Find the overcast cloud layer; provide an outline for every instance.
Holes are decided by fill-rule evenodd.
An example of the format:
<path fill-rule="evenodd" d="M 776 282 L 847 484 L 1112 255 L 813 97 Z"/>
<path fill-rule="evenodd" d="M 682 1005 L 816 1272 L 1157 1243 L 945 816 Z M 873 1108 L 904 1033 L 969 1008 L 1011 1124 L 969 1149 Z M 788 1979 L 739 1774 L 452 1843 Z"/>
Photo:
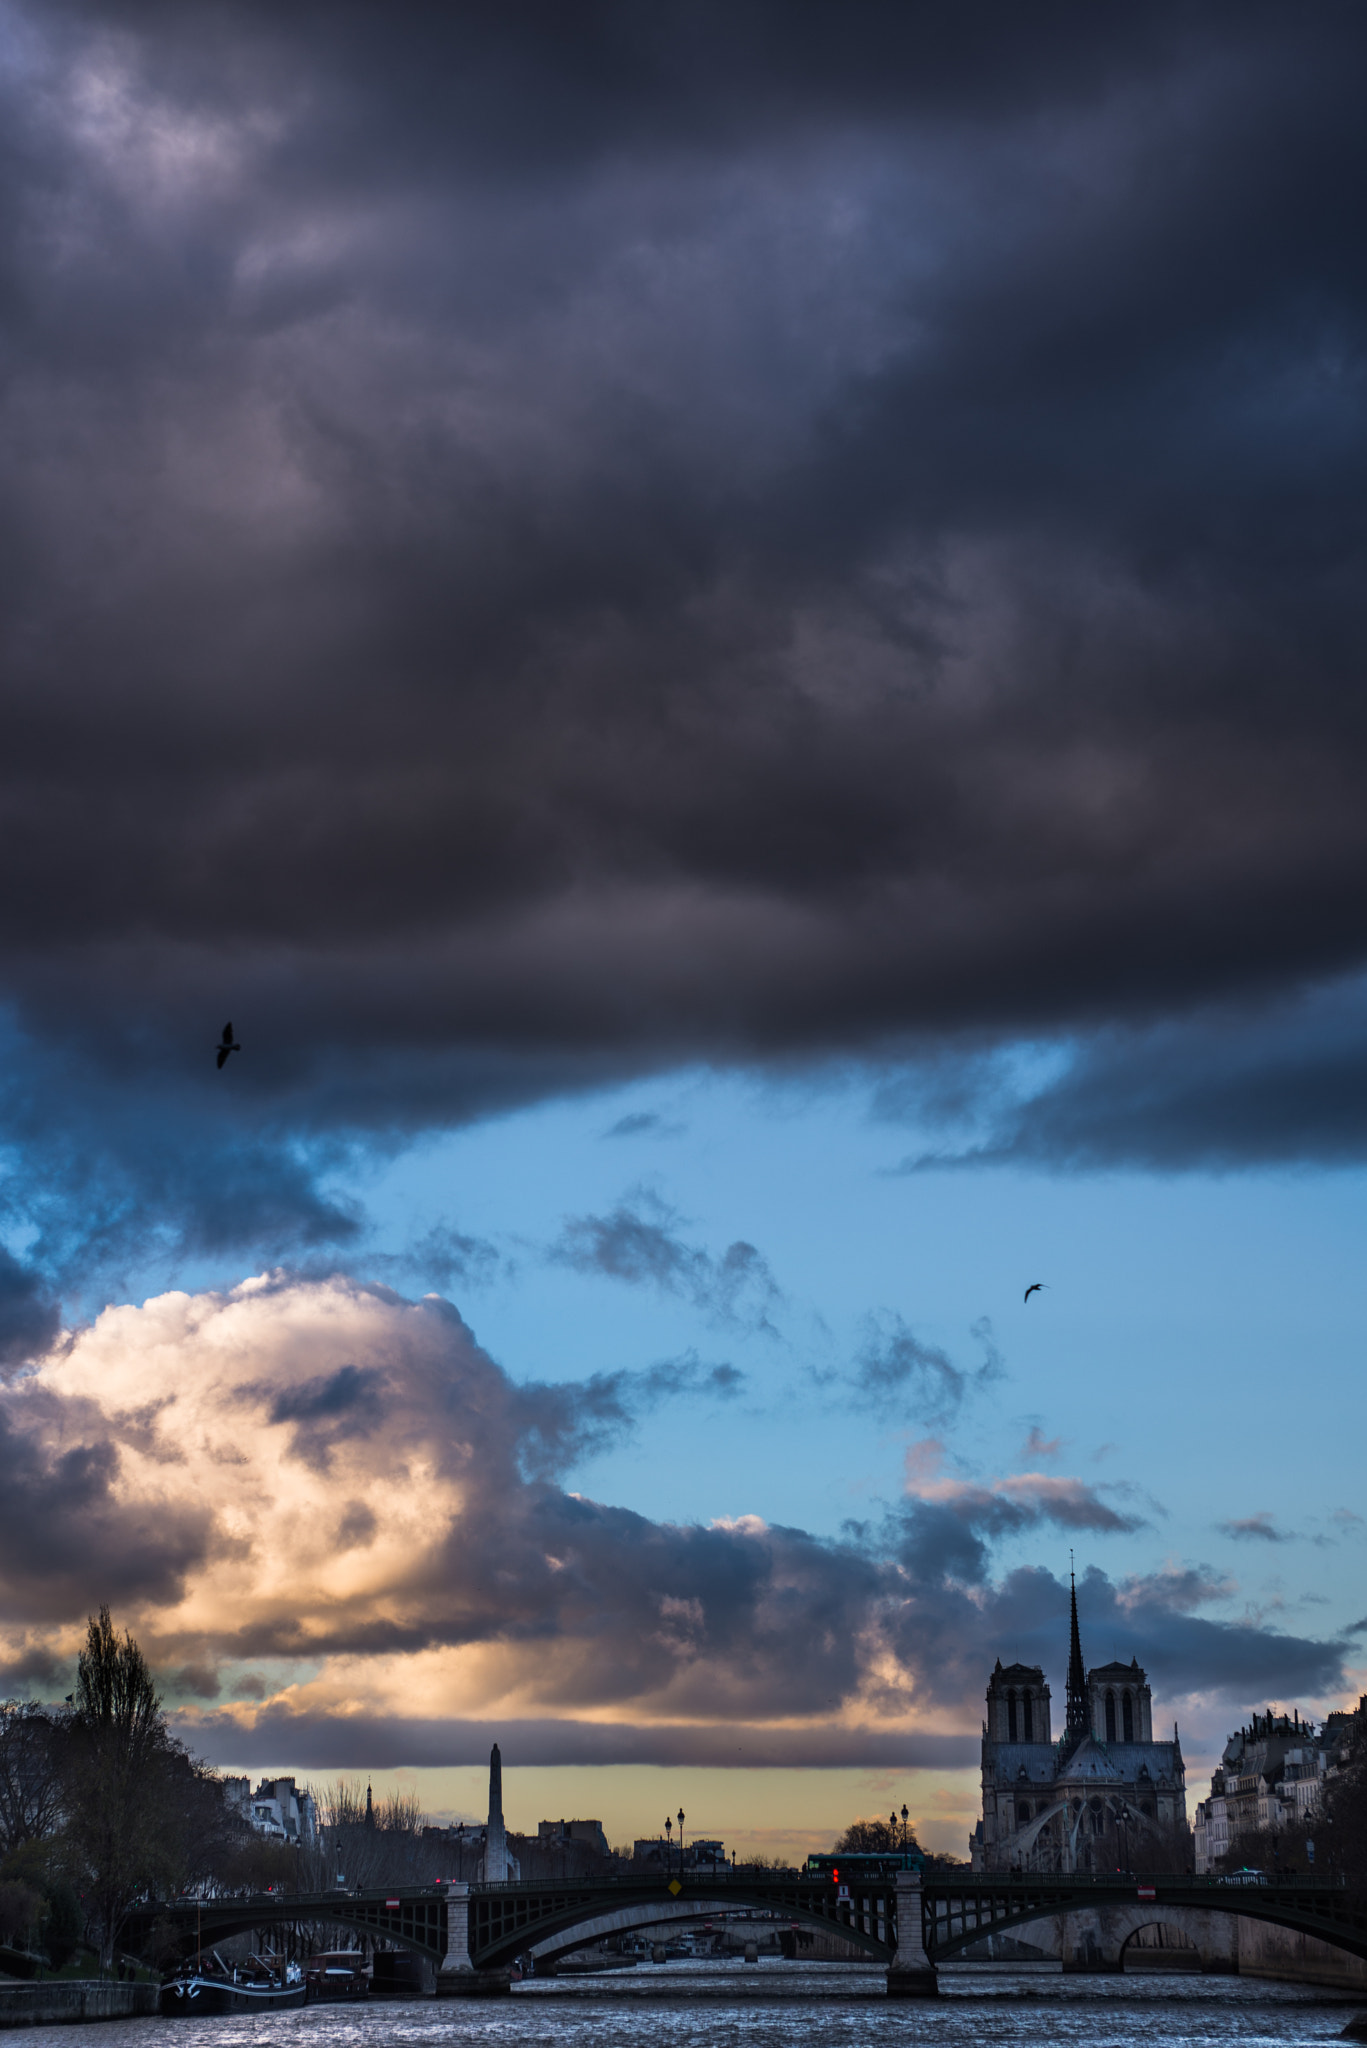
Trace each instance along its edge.
<path fill-rule="evenodd" d="M 726 7 L 257 7 L 9 6 L 0 19 L 2 458 L 0 1069 L 9 1212 L 31 1272 L 0 1268 L 0 1343 L 21 1357 L 51 1333 L 44 1287 L 148 1254 L 346 1246 L 363 1219 L 326 1190 L 349 1148 L 681 1060 L 957 1057 L 1023 1036 L 1072 1049 L 1054 1088 L 1024 1108 L 987 1087 L 967 1155 L 1161 1166 L 1363 1154 L 1367 1138 L 1359 976 L 1367 949 L 1363 572 L 1363 14 L 1348 6 Z M 208 1048 L 229 1014 L 249 1048 L 216 1094 Z M 1219 1017 L 1220 1089 L 1208 1090 L 1209 1016 Z"/>

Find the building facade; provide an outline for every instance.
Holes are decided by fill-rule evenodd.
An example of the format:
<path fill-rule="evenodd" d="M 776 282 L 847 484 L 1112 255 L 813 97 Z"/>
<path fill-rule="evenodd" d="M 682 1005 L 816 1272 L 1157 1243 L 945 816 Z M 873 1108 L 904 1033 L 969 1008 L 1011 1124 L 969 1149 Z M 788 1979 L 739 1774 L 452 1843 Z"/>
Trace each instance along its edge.
<path fill-rule="evenodd" d="M 1053 1738 L 1050 1690 L 1041 1667 L 997 1662 L 988 1684 L 982 1742 L 982 1817 L 969 1840 L 973 1868 L 987 1872 L 1100 1870 L 1151 1864 L 1160 1845 L 1167 1856 L 1186 1835 L 1185 1772 L 1175 1725 L 1171 1742 L 1153 1740 L 1151 1692 L 1144 1672 L 1134 1659 L 1084 1670 L 1074 1586 L 1072 1597 L 1065 1727 L 1057 1743 Z"/>
<path fill-rule="evenodd" d="M 317 1837 L 317 1814 L 313 1796 L 307 1789 L 300 1791 L 293 1777 L 263 1780 L 252 1793 L 249 1777 L 225 1777 L 223 1784 L 225 1800 L 256 1833 L 270 1840 L 312 1847 Z"/>
<path fill-rule="evenodd" d="M 1203 1875 L 1221 1868 L 1221 1859 L 1253 1851 L 1258 1835 L 1274 1837 L 1284 1829 L 1306 1827 L 1321 1808 L 1326 1785 L 1346 1759 L 1357 1720 L 1367 1717 L 1367 1695 L 1355 1713 L 1334 1712 L 1319 1727 L 1296 1711 L 1258 1714 L 1231 1735 L 1212 1779 L 1209 1796 L 1196 1806 L 1193 1827 L 1196 1872 Z"/>
<path fill-rule="evenodd" d="M 557 1821 L 543 1820 L 538 1824 L 538 1843 L 558 1846 L 564 1843 L 574 1843 L 582 1845 L 596 1855 L 606 1859 L 611 1852 L 601 1822 L 596 1819 L 561 1820 Z"/>

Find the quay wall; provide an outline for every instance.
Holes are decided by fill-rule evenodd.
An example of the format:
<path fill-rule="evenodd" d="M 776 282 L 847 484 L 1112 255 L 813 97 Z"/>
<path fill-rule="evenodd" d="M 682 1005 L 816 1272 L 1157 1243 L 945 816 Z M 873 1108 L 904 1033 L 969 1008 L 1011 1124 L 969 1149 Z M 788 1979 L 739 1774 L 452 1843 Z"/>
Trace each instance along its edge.
<path fill-rule="evenodd" d="M 0 2030 L 41 2025 L 68 2024 L 157 2014 L 159 2007 L 159 1988 L 156 1984 L 77 1979 L 0 1984 Z"/>
<path fill-rule="evenodd" d="M 1241 1976 L 1260 1977 L 1367 1993 L 1367 1962 L 1304 1933 L 1240 1916 L 1238 1920 L 1238 1971 Z"/>
<path fill-rule="evenodd" d="M 1071 1913 L 1026 1924 L 1016 1935 L 989 1934 L 960 1954 L 959 1961 L 970 1963 L 1048 1962 L 1067 1970 L 1202 1969 L 1367 1994 L 1367 1962 L 1308 1934 L 1240 1915 L 1190 1909 L 1169 1909 L 1157 1917 L 1151 1908 L 1125 1907 Z M 1168 1949 L 1163 1935 L 1193 1945 Z"/>

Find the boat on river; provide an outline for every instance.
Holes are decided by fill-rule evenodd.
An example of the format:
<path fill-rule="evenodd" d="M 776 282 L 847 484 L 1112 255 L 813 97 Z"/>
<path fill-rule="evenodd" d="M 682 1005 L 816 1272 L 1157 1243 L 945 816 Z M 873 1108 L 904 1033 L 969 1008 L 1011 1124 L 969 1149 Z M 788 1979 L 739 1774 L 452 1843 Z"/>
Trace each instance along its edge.
<path fill-rule="evenodd" d="M 218 1970 L 196 1969 L 181 1973 L 161 1984 L 160 2013 L 166 2017 L 187 2018 L 300 2007 L 306 2003 L 309 1989 L 297 1964 L 278 1974 L 254 1959 L 244 1968 L 222 1966 Z"/>

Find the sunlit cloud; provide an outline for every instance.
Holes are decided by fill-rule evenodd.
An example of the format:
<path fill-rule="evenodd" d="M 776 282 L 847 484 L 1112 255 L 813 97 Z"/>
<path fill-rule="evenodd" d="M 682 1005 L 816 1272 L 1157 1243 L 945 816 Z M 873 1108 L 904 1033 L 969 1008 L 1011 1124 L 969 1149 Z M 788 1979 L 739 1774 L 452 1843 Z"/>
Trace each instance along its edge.
<path fill-rule="evenodd" d="M 223 1293 L 172 1293 L 105 1312 L 0 1391 L 9 1483 L 0 1499 L 0 1660 L 12 1676 L 51 1684 L 72 1654 L 88 1606 L 103 1599 L 135 1626 L 183 1713 L 211 1713 L 207 1727 L 292 1729 L 311 1755 L 344 1726 L 390 1727 L 389 1750 L 427 1754 L 425 1728 L 449 1719 L 483 1731 L 495 1717 L 538 1726 L 543 1750 L 581 1725 L 715 1731 L 667 1737 L 679 1755 L 722 1755 L 721 1728 L 788 1728 L 774 1755 L 824 1757 L 833 1728 L 951 1734 L 1004 1639 L 1057 1634 L 1065 1589 L 1044 1571 L 996 1573 L 995 1552 L 1026 1531 L 1125 1533 L 1140 1521 L 1076 1478 L 1033 1472 L 981 1481 L 955 1473 L 943 1439 L 925 1438 L 908 1450 L 906 1498 L 884 1524 L 824 1540 L 744 1508 L 702 1526 L 657 1521 L 566 1488 L 569 1467 L 656 1398 L 728 1400 L 735 1373 L 696 1360 L 562 1384 L 517 1383 L 487 1354 L 451 1303 L 346 1280 L 261 1275 Z M 1084 1582 L 1090 1609 L 1120 1613 L 1145 1639 L 1183 1628 L 1191 1670 L 1217 1689 L 1224 1671 L 1335 1676 L 1340 1647 L 1201 1618 L 1197 1610 L 1227 1593 L 1217 1579 L 1189 1574 L 1112 1582 L 1093 1570 Z"/>

